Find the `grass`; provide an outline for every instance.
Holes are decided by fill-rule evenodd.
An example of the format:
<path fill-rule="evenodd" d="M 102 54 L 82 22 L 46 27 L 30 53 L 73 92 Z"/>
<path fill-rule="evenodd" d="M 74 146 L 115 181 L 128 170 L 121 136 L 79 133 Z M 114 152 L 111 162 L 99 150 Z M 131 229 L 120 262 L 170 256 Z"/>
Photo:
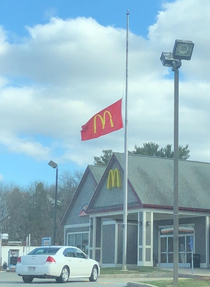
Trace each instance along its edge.
<path fill-rule="evenodd" d="M 172 280 L 171 279 L 161 280 L 153 280 L 145 282 L 145 283 L 150 284 L 154 286 L 161 287 L 210 287 L 210 277 L 198 277 L 189 279 L 179 278 L 178 283 L 179 284 L 175 285 L 174 285 Z M 161 273 L 171 273 L 171 271 L 169 270 L 163 270 L 159 268 L 155 267 L 140 267 L 130 268 L 129 267 L 127 271 L 122 271 L 122 267 L 116 267 L 112 268 L 101 268 L 101 274 L 134 274 L 145 273 L 149 273 L 153 272 L 157 274 L 158 272 Z M 139 279 L 139 283 L 141 281 L 140 277 Z"/>
<path fill-rule="evenodd" d="M 122 271 L 124 273 L 123 274 L 129 274 L 133 273 L 135 274 L 142 273 L 159 272 L 163 272 L 163 270 L 159 268 L 155 267 L 143 267 L 143 266 L 141 267 L 129 268 L 129 266 L 127 271 L 123 271 L 122 270 L 122 267 L 104 268 L 100 268 L 101 274 L 122 274 Z M 172 272 L 170 271 L 165 271 L 164 269 L 164 272 Z"/>
<path fill-rule="evenodd" d="M 173 283 L 171 280 L 167 280 L 153 281 L 147 282 L 145 283 L 150 284 L 154 286 L 161 287 L 209 287 L 210 285 L 210 279 L 206 278 L 195 278 L 191 279 L 179 279 L 178 283 L 177 285 L 173 285 Z"/>

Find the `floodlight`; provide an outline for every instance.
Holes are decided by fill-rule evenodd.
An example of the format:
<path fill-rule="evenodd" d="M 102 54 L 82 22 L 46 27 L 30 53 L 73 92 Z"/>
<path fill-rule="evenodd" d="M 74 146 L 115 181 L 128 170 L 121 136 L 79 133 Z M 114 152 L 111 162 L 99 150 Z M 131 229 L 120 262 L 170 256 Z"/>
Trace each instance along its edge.
<path fill-rule="evenodd" d="M 53 168 L 57 168 L 58 164 L 57 166 L 57 162 L 56 164 L 55 162 L 51 160 L 51 161 L 47 164 Z"/>
<path fill-rule="evenodd" d="M 175 68 L 180 68 L 182 64 L 180 59 L 174 59 L 172 53 L 170 52 L 162 52 L 160 59 L 163 65 L 163 66 Z"/>
<path fill-rule="evenodd" d="M 175 59 L 186 60 L 190 60 L 191 58 L 194 46 L 194 43 L 191 41 L 179 40 L 175 40 L 175 42 L 173 50 L 173 58 Z"/>
<path fill-rule="evenodd" d="M 172 67 L 173 63 L 173 57 L 171 52 L 162 52 L 160 59 L 163 65 L 163 66 Z"/>

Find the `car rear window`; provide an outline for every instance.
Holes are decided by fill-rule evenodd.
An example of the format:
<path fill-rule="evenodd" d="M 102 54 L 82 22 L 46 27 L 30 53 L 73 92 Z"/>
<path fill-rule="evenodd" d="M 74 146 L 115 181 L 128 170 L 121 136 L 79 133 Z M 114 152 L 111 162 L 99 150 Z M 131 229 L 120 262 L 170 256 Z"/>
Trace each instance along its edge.
<path fill-rule="evenodd" d="M 59 247 L 55 247 L 43 248 L 39 247 L 41 248 L 36 248 L 29 253 L 27 254 L 30 255 L 47 255 L 45 254 L 50 255 L 55 255 L 60 248 Z"/>

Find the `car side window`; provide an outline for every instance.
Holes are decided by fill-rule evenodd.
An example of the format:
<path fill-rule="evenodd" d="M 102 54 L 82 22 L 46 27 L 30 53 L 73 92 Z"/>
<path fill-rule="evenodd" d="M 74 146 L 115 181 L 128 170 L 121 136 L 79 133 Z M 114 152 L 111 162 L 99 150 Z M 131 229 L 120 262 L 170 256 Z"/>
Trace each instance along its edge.
<path fill-rule="evenodd" d="M 84 258 L 85 260 L 86 256 L 82 251 L 81 251 L 77 249 L 75 253 L 76 253 L 76 257 L 79 258 Z"/>
<path fill-rule="evenodd" d="M 73 248 L 68 248 L 66 249 L 65 249 L 63 253 L 65 257 L 75 257 L 75 253 Z"/>

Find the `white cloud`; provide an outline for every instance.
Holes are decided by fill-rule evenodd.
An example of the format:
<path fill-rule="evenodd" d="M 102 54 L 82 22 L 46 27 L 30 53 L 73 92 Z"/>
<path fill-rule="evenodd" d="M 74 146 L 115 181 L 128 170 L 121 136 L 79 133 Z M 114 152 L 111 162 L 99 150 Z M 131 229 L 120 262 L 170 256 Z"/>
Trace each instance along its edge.
<path fill-rule="evenodd" d="M 9 133 L 5 132 L 1 132 L 0 135 L 0 144 L 1 144 L 7 147 L 10 152 L 18 154 L 21 153 L 25 154 L 25 155 L 34 157 L 37 160 L 46 160 L 48 159 L 50 154 L 50 150 L 48 147 L 44 147 L 43 145 L 38 142 L 36 142 L 32 139 L 33 140 L 29 140 L 26 136 L 26 138 L 16 137 L 13 135 Z"/>
<path fill-rule="evenodd" d="M 54 17 L 46 24 L 27 28 L 29 33 L 28 38 L 24 38 L 21 44 L 7 44 L 5 31 L 0 28 L 0 73 L 5 77 L 0 79 L 0 143 L 8 148 L 12 152 L 26 154 L 35 158 L 46 159 L 59 147 L 62 151 L 59 161 L 72 160 L 81 165 L 93 162 L 93 157 L 101 154 L 102 149 L 111 149 L 115 151 L 123 151 L 123 130 L 91 141 L 81 142 L 80 137 L 81 126 L 85 123 L 97 112 L 124 96 L 125 90 L 125 30 L 102 26 L 92 18 L 62 19 Z M 208 50 L 209 44 L 208 34 L 210 2 L 202 0 L 182 0 L 171 3 L 164 4 L 164 10 L 158 14 L 157 22 L 149 28 L 148 40 L 130 33 L 129 38 L 129 75 L 128 96 L 129 150 L 150 141 L 158 143 L 162 146 L 173 142 L 173 77 L 168 77 L 170 70 L 162 66 L 159 58 L 162 51 L 172 51 L 175 38 L 193 40 L 195 44 L 195 50 L 191 61 L 184 61 L 180 71 L 180 145 L 189 144 L 192 159 L 210 161 L 209 116 L 210 103 L 209 98 L 210 85 L 208 68 L 210 59 Z M 41 141 L 40 137 L 49 138 L 47 142 Z"/>

